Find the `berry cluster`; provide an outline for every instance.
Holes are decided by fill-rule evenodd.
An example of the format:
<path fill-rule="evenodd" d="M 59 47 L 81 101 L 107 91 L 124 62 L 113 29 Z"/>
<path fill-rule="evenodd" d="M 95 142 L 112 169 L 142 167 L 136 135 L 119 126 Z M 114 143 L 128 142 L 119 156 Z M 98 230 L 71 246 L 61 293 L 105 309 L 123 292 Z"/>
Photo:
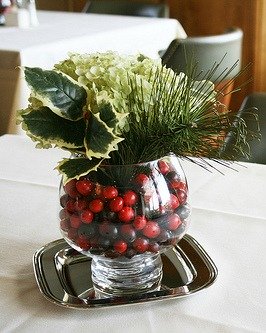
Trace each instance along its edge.
<path fill-rule="evenodd" d="M 190 208 L 187 202 L 187 183 L 168 161 L 159 160 L 155 167 L 148 168 L 133 173 L 125 186 L 114 185 L 118 182 L 107 183 L 103 181 L 104 185 L 97 181 L 91 179 L 89 175 L 78 180 L 71 180 L 64 186 L 60 201 L 62 208 L 60 212 L 60 227 L 65 238 L 78 250 L 82 252 L 111 257 L 124 256 L 129 257 L 146 252 L 157 252 L 168 246 L 176 243 L 184 235 L 187 225 L 187 218 L 190 213 Z"/>

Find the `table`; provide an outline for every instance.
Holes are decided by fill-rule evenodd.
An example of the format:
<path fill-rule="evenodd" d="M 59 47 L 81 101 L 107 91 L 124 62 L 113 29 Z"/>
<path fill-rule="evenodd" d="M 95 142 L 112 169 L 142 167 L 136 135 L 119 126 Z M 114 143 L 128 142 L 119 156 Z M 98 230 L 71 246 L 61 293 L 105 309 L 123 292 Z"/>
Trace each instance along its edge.
<path fill-rule="evenodd" d="M 69 52 L 80 52 L 80 53 L 112 50 L 127 54 L 143 53 L 153 58 L 158 57 L 158 51 L 167 47 L 171 40 L 177 37 L 186 38 L 186 33 L 178 21 L 174 19 L 158 18 L 134 17 L 111 15 L 60 12 L 38 11 L 39 26 L 25 29 L 14 27 L 0 27 L 0 98 L 1 102 L 0 111 L 0 134 L 20 132 L 15 125 L 15 113 L 17 109 L 26 107 L 29 93 L 18 66 L 40 67 L 49 69 L 56 63 L 64 59 Z"/>
<path fill-rule="evenodd" d="M 194 332 L 215 333 L 266 332 L 266 290 L 265 285 L 266 267 L 265 263 L 266 243 L 266 213 L 265 208 L 266 186 L 266 165 L 244 163 L 237 167 L 237 171 L 221 169 L 224 175 L 218 172 L 208 172 L 190 162 L 182 161 L 190 188 L 190 201 L 193 208 L 191 226 L 189 232 L 205 249 L 217 265 L 219 273 L 217 281 L 207 289 L 185 298 L 100 309 L 78 310 L 62 308 L 47 301 L 39 291 L 33 274 L 32 256 L 35 251 L 45 244 L 61 237 L 57 224 L 58 186 L 60 178 L 53 169 L 59 159 L 63 156 L 61 151 L 54 149 L 38 151 L 27 137 L 16 135 L 5 135 L 0 138 L 0 189 L 1 193 L 0 208 L 1 223 L 0 244 L 1 267 L 0 274 L 0 332 L 84 332 L 119 333 L 130 332 L 147 333 L 176 332 L 189 333 Z"/>

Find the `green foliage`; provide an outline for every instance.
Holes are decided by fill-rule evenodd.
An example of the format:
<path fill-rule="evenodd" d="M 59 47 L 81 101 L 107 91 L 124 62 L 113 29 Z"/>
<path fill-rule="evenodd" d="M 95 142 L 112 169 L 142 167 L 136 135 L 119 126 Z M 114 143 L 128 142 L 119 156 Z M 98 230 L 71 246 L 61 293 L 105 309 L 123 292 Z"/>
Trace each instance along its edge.
<path fill-rule="evenodd" d="M 51 144 L 56 143 L 57 147 L 72 148 L 78 148 L 84 146 L 84 137 L 86 126 L 84 119 L 81 119 L 77 121 L 71 121 L 67 119 L 61 117 L 54 113 L 47 107 L 42 106 L 37 109 L 28 109 L 28 112 L 20 115 L 23 120 L 23 125 L 27 132 L 31 134 L 36 140 L 40 140 L 46 144 Z"/>
<path fill-rule="evenodd" d="M 76 178 L 95 169 L 101 162 L 104 158 L 108 158 L 111 151 L 117 149 L 117 144 L 124 139 L 118 136 L 120 124 L 126 116 L 126 114 L 122 115 L 115 111 L 113 106 L 109 100 L 95 94 L 91 100 L 90 104 L 86 103 L 88 95 L 87 88 L 82 87 L 78 82 L 74 82 L 72 78 L 55 71 L 45 71 L 39 68 L 25 68 L 25 78 L 31 89 L 31 95 L 28 108 L 18 111 L 18 119 L 26 133 L 33 141 L 37 142 L 37 147 L 42 148 L 59 147 L 69 151 L 73 154 L 78 154 L 83 156 L 78 162 L 71 159 L 66 159 L 60 163 L 57 169 L 62 173 L 65 181 L 72 178 Z"/>
<path fill-rule="evenodd" d="M 71 179 L 83 176 L 81 175 L 86 175 L 87 173 L 97 169 L 97 167 L 101 164 L 102 160 L 101 159 L 97 159 L 95 158 L 89 159 L 85 157 L 77 157 L 79 158 L 68 159 L 64 159 L 60 162 L 56 168 L 63 176 L 63 183 L 65 183 L 70 179 Z"/>
<path fill-rule="evenodd" d="M 33 68 L 25 67 L 24 72 L 26 81 L 31 88 L 37 98 L 46 106 L 50 108 L 61 117 L 71 120 L 77 120 L 83 118 L 83 108 L 86 104 L 86 99 L 87 97 L 86 90 L 82 87 L 73 82 L 66 76 L 51 70 L 43 70 L 40 68 Z"/>
<path fill-rule="evenodd" d="M 43 70 L 39 68 L 25 68 L 25 78 L 31 89 L 28 108 L 18 111 L 18 120 L 27 134 L 42 148 L 59 147 L 72 153 L 72 158 L 65 159 L 58 164 L 57 169 L 63 176 L 64 181 L 82 176 L 96 169 L 104 160 L 104 164 L 135 164 L 157 159 L 170 153 L 183 157 L 207 157 L 213 159 L 235 159 L 239 156 L 247 156 L 249 152 L 248 140 L 258 136 L 258 131 L 250 132 L 243 118 L 236 119 L 216 98 L 223 92 L 214 90 L 214 85 L 210 80 L 196 81 L 192 79 L 193 75 L 177 74 L 160 63 L 143 56 L 120 56 L 112 52 L 83 55 L 73 54 L 67 59 L 55 66 L 55 70 Z M 233 151 L 225 153 L 223 149 L 224 139 L 229 132 L 235 138 Z"/>
<path fill-rule="evenodd" d="M 99 158 L 109 158 L 109 152 L 116 149 L 116 145 L 123 140 L 114 134 L 113 128 L 108 127 L 106 123 L 100 119 L 99 113 L 91 114 L 87 126 L 85 137 L 85 145 L 87 156 Z"/>

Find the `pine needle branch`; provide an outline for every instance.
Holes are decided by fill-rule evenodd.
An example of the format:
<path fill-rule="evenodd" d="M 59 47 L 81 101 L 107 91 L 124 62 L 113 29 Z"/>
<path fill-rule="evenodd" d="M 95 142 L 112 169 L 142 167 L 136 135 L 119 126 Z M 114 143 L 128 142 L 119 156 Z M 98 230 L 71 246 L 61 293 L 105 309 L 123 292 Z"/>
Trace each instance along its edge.
<path fill-rule="evenodd" d="M 128 121 L 130 130 L 122 133 L 124 140 L 118 144 L 118 150 L 111 153 L 109 163 L 116 164 L 128 164 L 145 162 L 156 159 L 171 153 L 183 158 L 197 157 L 209 164 L 204 158 L 212 159 L 216 162 L 222 158 L 229 160 L 234 160 L 240 156 L 249 156 L 249 150 L 248 139 L 258 138 L 258 131 L 250 132 L 244 119 L 240 117 L 236 118 L 217 100 L 224 88 L 214 94 L 213 85 L 208 81 L 192 81 L 193 74 L 188 76 L 175 74 L 170 77 L 170 71 L 158 70 L 153 77 L 151 93 L 147 98 L 144 93 L 144 88 L 137 78 L 131 79 L 130 84 L 132 92 L 129 97 L 130 111 Z M 234 149 L 229 153 L 224 154 L 223 147 L 229 132 L 234 138 Z M 226 162 L 219 162 L 220 165 L 231 165 Z M 214 75 L 211 69 L 210 75 Z M 193 72 L 196 67 L 192 67 Z"/>

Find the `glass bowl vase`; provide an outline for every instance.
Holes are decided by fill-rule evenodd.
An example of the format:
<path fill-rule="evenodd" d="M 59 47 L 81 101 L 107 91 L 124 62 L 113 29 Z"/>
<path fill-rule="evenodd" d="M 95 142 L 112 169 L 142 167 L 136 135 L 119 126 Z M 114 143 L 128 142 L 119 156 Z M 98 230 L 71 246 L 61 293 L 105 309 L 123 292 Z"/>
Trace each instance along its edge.
<path fill-rule="evenodd" d="M 60 184 L 60 229 L 64 238 L 74 249 L 92 258 L 91 265 L 91 276 L 96 294 L 100 297 L 121 296 L 159 290 L 163 272 L 161 254 L 176 244 L 185 234 L 188 228 L 191 209 L 188 200 L 188 186 L 186 178 L 178 158 L 172 154 L 153 161 L 131 165 L 101 165 L 98 169 L 79 179 L 72 179 L 64 185 Z"/>

